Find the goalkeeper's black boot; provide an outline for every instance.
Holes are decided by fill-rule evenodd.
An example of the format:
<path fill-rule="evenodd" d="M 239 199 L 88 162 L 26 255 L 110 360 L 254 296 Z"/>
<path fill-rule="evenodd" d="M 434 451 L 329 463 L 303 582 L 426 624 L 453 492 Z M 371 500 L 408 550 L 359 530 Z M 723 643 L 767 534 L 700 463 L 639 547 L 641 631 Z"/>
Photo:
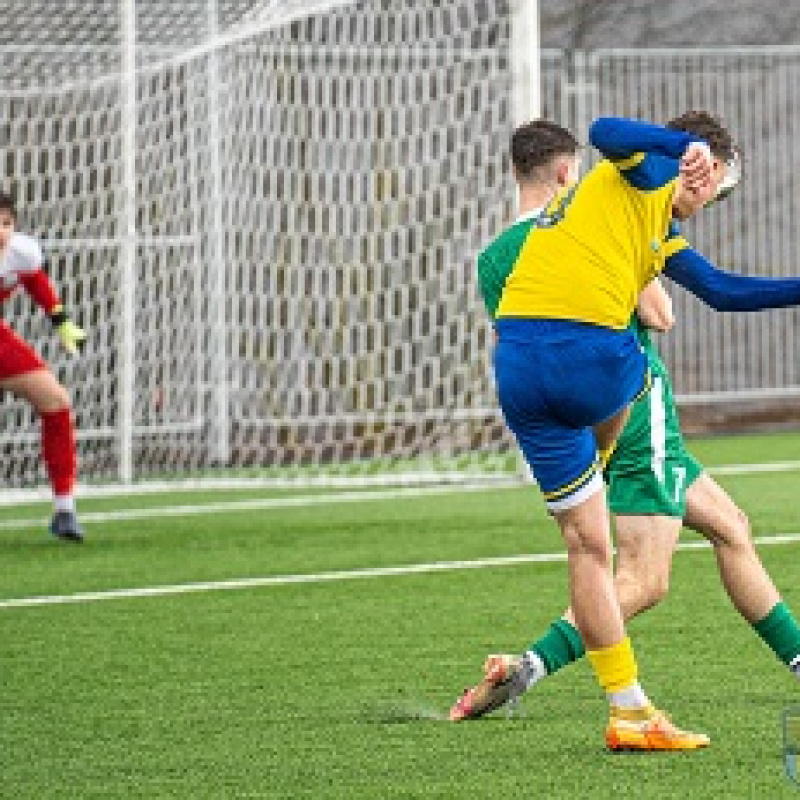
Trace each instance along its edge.
<path fill-rule="evenodd" d="M 78 543 L 83 542 L 84 536 L 84 532 L 78 521 L 74 511 L 57 511 L 52 518 L 50 525 L 50 531 L 52 535 L 62 540 Z"/>

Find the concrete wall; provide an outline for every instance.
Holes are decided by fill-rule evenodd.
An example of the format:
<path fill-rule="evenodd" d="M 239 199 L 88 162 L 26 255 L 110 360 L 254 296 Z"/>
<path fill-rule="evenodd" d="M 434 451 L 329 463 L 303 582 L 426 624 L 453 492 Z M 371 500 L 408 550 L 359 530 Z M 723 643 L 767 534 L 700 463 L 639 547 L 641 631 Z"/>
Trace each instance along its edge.
<path fill-rule="evenodd" d="M 604 47 L 662 47 L 772 45 L 800 43 L 800 1 L 792 0 L 643 0 L 600 2 L 589 0 L 540 0 L 541 37 L 543 46 L 567 49 L 588 49 Z"/>

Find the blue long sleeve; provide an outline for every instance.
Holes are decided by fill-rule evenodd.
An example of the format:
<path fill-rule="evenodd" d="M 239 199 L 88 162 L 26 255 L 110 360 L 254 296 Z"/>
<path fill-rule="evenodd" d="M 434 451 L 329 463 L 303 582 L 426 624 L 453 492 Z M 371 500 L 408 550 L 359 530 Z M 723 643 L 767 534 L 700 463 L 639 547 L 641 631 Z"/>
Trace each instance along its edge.
<path fill-rule="evenodd" d="M 716 311 L 755 311 L 796 305 L 800 304 L 800 278 L 765 278 L 735 274 L 720 270 L 696 251 L 690 248 L 685 248 L 668 257 L 663 274 L 682 286 Z"/>
<path fill-rule="evenodd" d="M 591 125 L 589 131 L 589 140 L 605 157 L 615 161 L 625 159 L 639 152 L 650 153 L 674 159 L 680 159 L 689 144 L 695 141 L 703 141 L 696 136 L 687 132 L 671 130 L 659 125 L 638 120 L 610 117 L 599 117 Z"/>

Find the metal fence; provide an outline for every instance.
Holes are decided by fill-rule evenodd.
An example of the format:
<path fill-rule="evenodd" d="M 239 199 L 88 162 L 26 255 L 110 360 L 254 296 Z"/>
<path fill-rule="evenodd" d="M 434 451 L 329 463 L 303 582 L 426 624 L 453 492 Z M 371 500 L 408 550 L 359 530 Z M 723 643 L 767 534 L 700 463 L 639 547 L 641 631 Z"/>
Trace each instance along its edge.
<path fill-rule="evenodd" d="M 599 115 L 618 115 L 662 122 L 688 109 L 707 109 L 723 119 L 744 154 L 744 181 L 729 199 L 704 211 L 684 229 L 691 243 L 723 269 L 761 276 L 800 275 L 798 221 L 800 149 L 796 132 L 800 121 L 800 47 L 770 48 L 670 49 L 613 49 L 568 53 L 550 52 L 543 57 L 543 114 L 557 119 L 584 137 L 592 119 Z M 679 324 L 661 342 L 661 349 L 671 369 L 677 391 L 683 403 L 769 398 L 800 394 L 800 362 L 795 341 L 800 333 L 800 315 L 792 309 L 753 314 L 723 314 L 712 311 L 678 287 L 672 292 Z"/>

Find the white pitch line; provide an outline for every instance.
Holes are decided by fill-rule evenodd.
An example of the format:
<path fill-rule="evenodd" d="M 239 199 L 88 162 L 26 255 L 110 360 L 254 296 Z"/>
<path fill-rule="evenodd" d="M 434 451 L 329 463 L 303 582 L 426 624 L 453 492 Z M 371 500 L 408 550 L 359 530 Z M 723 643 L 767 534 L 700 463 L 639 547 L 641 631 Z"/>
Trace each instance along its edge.
<path fill-rule="evenodd" d="M 188 516 L 256 510 L 264 510 L 286 508 L 300 508 L 318 505 L 407 498 L 465 492 L 480 492 L 511 488 L 519 488 L 525 484 L 508 481 L 498 481 L 494 483 L 452 483 L 434 486 L 409 486 L 370 491 L 355 491 L 286 497 L 240 500 L 202 504 L 153 507 L 103 512 L 89 512 L 81 514 L 81 522 L 132 521 L 142 519 L 165 517 Z M 711 475 L 742 475 L 800 470 L 800 461 L 783 461 L 779 462 L 723 465 L 706 469 Z M 37 518 L 14 520 L 0 520 L 0 530 L 41 528 L 46 523 Z"/>
<path fill-rule="evenodd" d="M 800 469 L 800 461 L 794 460 L 786 461 L 770 462 L 747 464 L 734 464 L 714 466 L 705 468 L 710 474 L 725 475 L 735 475 L 765 473 L 794 471 Z"/>
<path fill-rule="evenodd" d="M 73 604 L 108 600 L 163 596 L 261 587 L 331 582 L 365 578 L 412 575 L 437 572 L 509 566 L 529 563 L 562 562 L 567 558 L 566 552 L 523 554 L 472 560 L 430 562 L 403 566 L 368 568 L 317 573 L 286 575 L 124 589 L 0 600 L 0 610 L 25 607 Z M 800 542 L 800 532 L 754 538 L 755 543 L 762 546 L 769 545 L 794 544 Z M 691 541 L 679 543 L 677 550 L 697 550 L 710 548 L 708 541 Z"/>
<path fill-rule="evenodd" d="M 266 498 L 187 505 L 163 506 L 103 512 L 80 513 L 81 522 L 129 521 L 150 518 L 203 515 L 208 514 L 257 510 L 306 507 L 320 505 L 407 498 L 465 492 L 496 491 L 500 485 L 505 489 L 509 484 L 489 484 L 484 483 L 421 487 L 394 488 L 389 490 L 343 492 L 289 497 Z M 21 529 L 42 527 L 43 523 L 41 519 L 30 518 L 18 520 L 0 520 L 0 529 Z"/>

